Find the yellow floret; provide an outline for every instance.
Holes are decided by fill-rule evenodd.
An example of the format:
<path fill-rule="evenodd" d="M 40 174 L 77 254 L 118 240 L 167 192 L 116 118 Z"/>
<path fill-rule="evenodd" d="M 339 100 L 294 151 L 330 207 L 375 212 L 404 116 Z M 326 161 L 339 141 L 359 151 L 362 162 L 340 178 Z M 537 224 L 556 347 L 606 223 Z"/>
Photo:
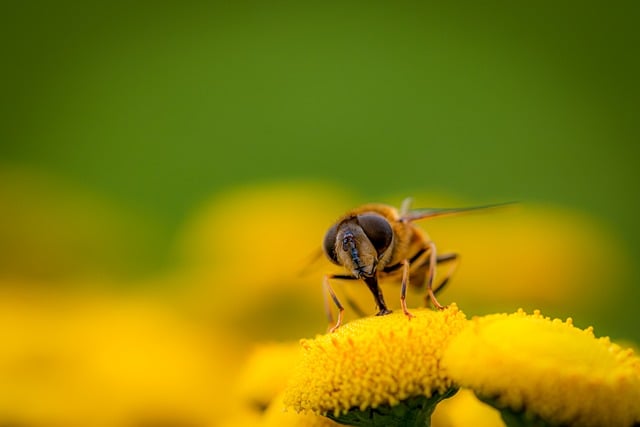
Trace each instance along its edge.
<path fill-rule="evenodd" d="M 302 341 L 303 351 L 302 359 L 286 392 L 285 404 L 299 411 L 310 411 L 314 413 L 340 415 L 354 408 L 362 410 L 383 405 L 393 406 L 406 399 L 416 396 L 429 397 L 436 393 L 444 394 L 452 388 L 453 382 L 440 367 L 441 356 L 451 337 L 462 329 L 466 322 L 465 316 L 454 304 L 441 312 L 418 308 L 412 312 L 416 316 L 409 320 L 401 311 L 385 316 L 364 318 L 348 323 L 333 333 Z"/>
<path fill-rule="evenodd" d="M 539 312 L 529 315 L 520 310 L 512 315 L 499 314 L 473 319 L 467 328 L 453 339 L 443 358 L 443 366 L 460 385 L 473 389 L 480 397 L 493 400 L 497 406 L 517 413 L 524 412 L 530 417 L 539 418 L 554 425 L 601 426 L 629 426 L 640 421 L 640 359 L 633 355 L 633 351 L 623 349 L 606 338 L 595 338 L 591 327 L 583 330 L 573 326 L 571 318 L 563 321 L 542 316 Z"/>

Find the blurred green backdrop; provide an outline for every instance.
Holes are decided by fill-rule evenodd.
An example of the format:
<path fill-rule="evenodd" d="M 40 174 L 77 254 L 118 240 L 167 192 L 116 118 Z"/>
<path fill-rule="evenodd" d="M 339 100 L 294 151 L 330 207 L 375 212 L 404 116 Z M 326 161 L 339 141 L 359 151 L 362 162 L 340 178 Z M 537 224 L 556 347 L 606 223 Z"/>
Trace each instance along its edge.
<path fill-rule="evenodd" d="M 192 210 L 211 195 L 236 185 L 273 180 L 316 180 L 333 182 L 364 199 L 380 200 L 389 195 L 437 192 L 480 203 L 513 200 L 548 203 L 582 211 L 603 222 L 620 241 L 633 264 L 621 306 L 608 311 L 599 331 L 625 336 L 640 339 L 638 324 L 640 233 L 638 120 L 640 16 L 637 2 L 472 2 L 439 4 L 402 2 L 240 2 L 220 3 L 18 2 L 2 7 L 2 39 L 0 151 L 4 195 L 13 194 L 2 221 L 10 221 L 35 208 L 49 212 L 65 194 L 60 188 L 74 187 L 92 201 L 92 214 L 112 209 L 131 220 L 130 224 L 95 237 L 89 226 L 86 239 L 127 240 L 105 255 L 98 244 L 78 262 L 83 266 L 110 258 L 104 275 L 137 276 L 169 268 L 174 237 Z M 19 265 L 10 260 L 17 240 L 6 226 L 1 275 L 52 275 L 41 265 Z M 21 195 L 30 190 L 39 202 L 20 209 Z M 23 169 L 42 178 L 26 185 Z M 82 213 L 66 220 L 77 224 L 86 219 Z"/>

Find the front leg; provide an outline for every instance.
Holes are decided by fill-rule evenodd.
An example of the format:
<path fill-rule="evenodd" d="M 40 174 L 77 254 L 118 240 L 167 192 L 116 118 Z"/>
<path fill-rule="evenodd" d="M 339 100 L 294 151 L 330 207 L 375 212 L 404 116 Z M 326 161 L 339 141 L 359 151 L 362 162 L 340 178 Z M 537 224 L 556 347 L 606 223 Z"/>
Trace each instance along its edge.
<path fill-rule="evenodd" d="M 341 325 L 343 317 L 344 309 L 337 296 L 331 286 L 329 282 L 329 278 L 335 278 L 335 275 L 325 275 L 323 278 L 323 288 L 324 302 L 326 314 L 330 325 L 333 323 L 333 317 L 332 312 L 330 307 L 329 298 L 331 298 L 338 309 L 338 316 L 337 320 L 334 325 L 329 327 L 329 332 L 332 333 Z"/>

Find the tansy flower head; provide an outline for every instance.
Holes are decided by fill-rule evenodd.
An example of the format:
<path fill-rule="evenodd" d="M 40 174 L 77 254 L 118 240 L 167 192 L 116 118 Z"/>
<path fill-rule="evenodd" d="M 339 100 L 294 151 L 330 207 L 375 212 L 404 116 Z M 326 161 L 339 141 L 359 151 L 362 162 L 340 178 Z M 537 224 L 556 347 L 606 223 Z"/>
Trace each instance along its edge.
<path fill-rule="evenodd" d="M 571 320 L 563 321 L 542 316 L 538 311 L 529 316 L 521 310 L 511 315 L 499 314 L 473 319 L 465 329 L 453 339 L 445 352 L 442 364 L 459 385 L 473 389 L 477 395 L 501 409 L 505 420 L 519 420 L 517 425 L 534 425 L 611 426 L 630 426 L 640 422 L 640 359 L 634 356 L 632 350 L 624 350 L 606 338 L 595 338 L 591 328 L 584 330 L 574 327 Z"/>
<path fill-rule="evenodd" d="M 309 411 L 326 415 L 342 422 L 383 417 L 396 419 L 410 413 L 424 412 L 428 418 L 437 401 L 454 393 L 453 382 L 440 367 L 441 356 L 452 336 L 464 327 L 466 320 L 465 316 L 454 304 L 441 312 L 418 308 L 412 312 L 416 316 L 410 320 L 400 311 L 386 316 L 362 318 L 345 325 L 332 334 L 323 335 L 311 340 L 302 340 L 303 352 L 302 359 L 285 394 L 285 404 L 299 411 Z"/>

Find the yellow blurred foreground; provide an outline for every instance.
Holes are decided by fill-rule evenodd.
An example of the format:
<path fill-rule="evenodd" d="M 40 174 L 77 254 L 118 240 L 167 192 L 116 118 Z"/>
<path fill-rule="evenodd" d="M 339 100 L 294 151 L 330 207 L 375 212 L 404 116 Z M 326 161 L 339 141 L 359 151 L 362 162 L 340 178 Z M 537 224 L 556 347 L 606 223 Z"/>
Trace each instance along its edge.
<path fill-rule="evenodd" d="M 75 234 L 65 212 L 94 212 L 77 200 L 61 199 L 55 215 L 49 215 L 46 203 L 35 211 L 13 209 L 14 215 L 5 212 L 0 230 L 18 244 L 3 248 L 22 269 L 4 269 L 0 278 L 0 425 L 41 426 L 213 426 L 280 422 L 280 412 L 273 407 L 295 362 L 297 341 L 325 331 L 321 286 L 322 274 L 341 270 L 327 262 L 319 251 L 324 232 L 346 210 L 359 205 L 345 193 L 325 185 L 286 183 L 245 187 L 222 194 L 202 206 L 185 225 L 174 251 L 180 255 L 181 268 L 158 277 L 118 282 L 84 262 L 81 275 L 72 274 L 74 265 L 89 256 L 77 242 L 93 242 L 94 247 L 106 246 L 111 257 L 123 243 L 96 232 Z M 441 250 L 461 253 L 461 266 L 439 301 L 457 304 L 470 315 L 494 307 L 564 307 L 568 316 L 578 308 L 584 313 L 625 290 L 618 285 L 626 270 L 624 252 L 605 228 L 581 214 L 548 206 L 522 205 L 506 209 L 427 221 L 422 224 Z M 358 282 L 336 282 L 334 287 L 340 296 L 350 295 L 370 315 L 375 312 L 369 291 Z M 28 270 L 31 254 L 44 260 L 51 255 L 46 271 L 51 282 Z M 399 285 L 389 283 L 383 288 L 390 307 L 399 307 Z M 416 206 L 456 207 L 472 203 L 417 199 Z M 48 233 L 41 249 L 37 234 L 61 227 L 65 232 Z M 78 214 L 86 221 L 76 225 L 83 230 L 93 230 L 90 216 Z M 409 307 L 422 305 L 423 295 L 412 294 Z M 301 420 L 291 414 L 282 416 L 295 424 Z M 278 344 L 260 344 L 277 341 L 288 343 L 280 350 Z M 5 201 L 19 193 L 3 192 Z M 399 202 L 406 194 L 389 198 Z M 347 319 L 356 317 L 347 307 Z M 103 217 L 101 221 L 114 222 L 113 217 Z"/>

